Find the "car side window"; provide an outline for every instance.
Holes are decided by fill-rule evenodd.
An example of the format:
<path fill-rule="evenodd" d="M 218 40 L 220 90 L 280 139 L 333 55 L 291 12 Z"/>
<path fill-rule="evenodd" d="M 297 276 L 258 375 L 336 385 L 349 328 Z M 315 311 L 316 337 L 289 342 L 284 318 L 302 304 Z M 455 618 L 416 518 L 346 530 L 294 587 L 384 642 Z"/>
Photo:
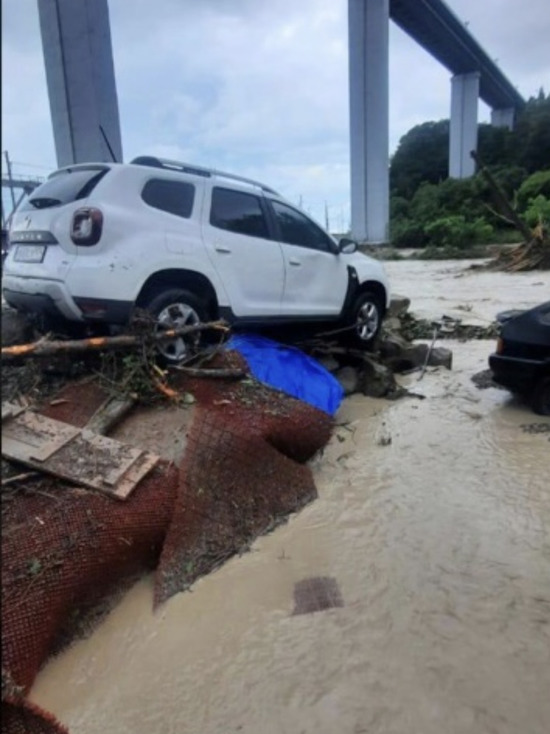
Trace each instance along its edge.
<path fill-rule="evenodd" d="M 254 195 L 234 190 L 214 186 L 212 193 L 212 200 L 210 218 L 210 224 L 215 227 L 236 233 L 251 236 L 268 239 L 269 232 L 267 223 L 259 197 Z"/>
<path fill-rule="evenodd" d="M 301 246 L 328 252 L 334 252 L 334 245 L 324 231 L 313 222 L 299 212 L 290 207 L 275 200 L 271 200 L 272 205 L 280 228 L 282 242 L 293 245 Z"/>
<path fill-rule="evenodd" d="M 165 179 L 151 179 L 145 184 L 141 195 L 144 202 L 152 207 L 175 215 L 184 218 L 189 218 L 192 212 L 195 192 L 195 186 L 189 183 Z"/>

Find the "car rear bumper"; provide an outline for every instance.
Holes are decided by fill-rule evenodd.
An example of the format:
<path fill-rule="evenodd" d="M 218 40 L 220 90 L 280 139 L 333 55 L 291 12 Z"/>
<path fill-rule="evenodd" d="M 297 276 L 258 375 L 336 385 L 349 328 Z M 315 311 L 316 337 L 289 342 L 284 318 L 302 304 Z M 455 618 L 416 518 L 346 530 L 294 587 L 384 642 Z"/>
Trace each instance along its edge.
<path fill-rule="evenodd" d="M 123 324 L 129 321 L 133 306 L 131 302 L 108 299 L 72 298 L 63 282 L 41 279 L 22 278 L 15 276 L 4 276 L 2 283 L 2 294 L 7 303 L 15 309 L 29 313 L 44 315 L 76 322 L 97 322 L 109 324 Z"/>
<path fill-rule="evenodd" d="M 26 312 L 64 318 L 71 321 L 83 321 L 82 313 L 75 303 L 62 282 L 48 279 L 26 278 L 10 275 L 4 275 L 2 281 L 2 294 L 7 303 L 18 310 Z"/>
<path fill-rule="evenodd" d="M 547 363 L 537 360 L 531 360 L 523 358 L 507 356 L 495 353 L 489 356 L 489 365 L 492 371 L 494 381 L 512 391 L 520 393 L 529 393 L 534 387 L 538 379 L 543 375 L 545 368 L 550 369 Z"/>

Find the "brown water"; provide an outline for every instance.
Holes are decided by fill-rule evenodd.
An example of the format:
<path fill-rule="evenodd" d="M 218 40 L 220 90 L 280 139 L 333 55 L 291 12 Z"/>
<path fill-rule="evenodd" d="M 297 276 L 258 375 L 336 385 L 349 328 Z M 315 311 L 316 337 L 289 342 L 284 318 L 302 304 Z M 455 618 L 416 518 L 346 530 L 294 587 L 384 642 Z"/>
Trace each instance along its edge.
<path fill-rule="evenodd" d="M 509 273 L 469 271 L 469 266 L 480 261 L 412 261 L 387 262 L 386 267 L 393 291 L 411 297 L 413 312 L 423 318 L 439 317 L 443 314 L 464 319 L 467 323 L 485 325 L 494 320 L 496 313 L 513 308 L 527 308 L 550 299 L 550 272 Z"/>
<path fill-rule="evenodd" d="M 470 381 L 471 374 L 484 368 L 492 343 L 451 344 L 455 351 L 454 372 L 429 371 L 420 383 L 416 375 L 408 377 L 411 387 L 427 399 L 407 398 L 394 403 L 357 396 L 345 402 L 338 416 L 339 426 L 328 448 L 313 464 L 320 497 L 286 525 L 256 542 L 250 552 L 197 583 L 191 593 L 179 594 L 153 615 L 151 578 L 138 582 L 90 639 L 78 643 L 44 668 L 32 692 L 32 699 L 55 713 L 76 734 L 212 734 L 236 732 L 255 734 L 347 733 L 392 734 L 546 734 L 550 727 L 550 420 L 536 417 L 505 392 L 492 388 L 479 392 Z M 294 615 L 294 584 L 317 575 L 336 579 L 345 606 L 311 614 Z M 509 287 L 509 301 L 499 296 L 497 310 L 544 300 L 533 292 L 525 302 Z M 394 273 L 395 290 L 411 293 L 409 271 L 401 283 Z M 537 423 L 540 432 L 534 434 L 521 426 Z M 479 290 L 477 310 L 487 291 Z"/>

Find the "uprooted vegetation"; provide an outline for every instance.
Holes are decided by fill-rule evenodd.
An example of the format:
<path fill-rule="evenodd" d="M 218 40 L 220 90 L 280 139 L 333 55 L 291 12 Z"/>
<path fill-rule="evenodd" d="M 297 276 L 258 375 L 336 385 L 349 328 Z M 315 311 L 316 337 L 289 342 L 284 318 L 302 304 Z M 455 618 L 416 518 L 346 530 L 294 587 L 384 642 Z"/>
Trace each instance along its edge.
<path fill-rule="evenodd" d="M 497 256 L 486 265 L 486 269 L 501 270 L 509 272 L 519 272 L 537 270 L 550 270 L 550 237 L 541 223 L 533 232 L 530 239 L 512 248 L 508 248 L 501 250 Z"/>

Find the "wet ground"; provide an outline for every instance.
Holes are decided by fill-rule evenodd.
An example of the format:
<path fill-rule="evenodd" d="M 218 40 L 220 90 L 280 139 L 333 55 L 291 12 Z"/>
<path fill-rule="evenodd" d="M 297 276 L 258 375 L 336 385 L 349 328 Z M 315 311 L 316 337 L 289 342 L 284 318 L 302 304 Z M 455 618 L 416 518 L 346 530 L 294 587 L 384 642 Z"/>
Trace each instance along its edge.
<path fill-rule="evenodd" d="M 454 371 L 430 370 L 419 383 L 417 374 L 407 377 L 411 389 L 426 396 L 391 402 L 355 396 L 345 402 L 337 417 L 338 427 L 327 449 L 313 463 L 320 498 L 270 535 L 259 539 L 248 553 L 195 584 L 191 593 L 177 595 L 153 615 L 151 577 L 136 584 L 97 631 L 48 664 L 38 679 L 30 698 L 56 714 L 76 734 L 266 733 L 474 734 L 547 734 L 550 715 L 550 419 L 538 418 L 504 390 L 476 388 L 470 377 L 485 368 L 492 342 L 445 343 L 454 349 Z M 395 291 L 413 296 L 412 310 L 435 318 L 460 305 L 471 306 L 471 315 L 492 320 L 494 312 L 549 299 L 550 275 L 465 274 L 461 263 L 389 263 Z"/>
<path fill-rule="evenodd" d="M 482 261 L 411 261 L 390 261 L 385 264 L 393 291 L 411 297 L 414 314 L 421 318 L 439 317 L 443 314 L 461 319 L 465 322 L 480 325 L 487 325 L 494 321 L 496 313 L 513 308 L 527 308 L 550 299 L 550 273 L 537 271 L 514 274 L 510 273 L 468 270 L 473 265 L 477 267 Z"/>

